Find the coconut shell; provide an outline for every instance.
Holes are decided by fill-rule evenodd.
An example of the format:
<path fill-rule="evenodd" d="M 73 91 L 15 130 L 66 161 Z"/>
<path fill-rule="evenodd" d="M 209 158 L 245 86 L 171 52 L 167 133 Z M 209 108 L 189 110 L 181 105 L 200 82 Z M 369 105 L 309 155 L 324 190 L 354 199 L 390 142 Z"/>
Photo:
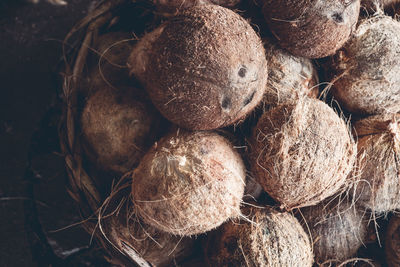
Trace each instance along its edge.
<path fill-rule="evenodd" d="M 104 236 L 112 245 L 129 258 L 136 262 L 138 258 L 146 261 L 153 266 L 173 266 L 174 262 L 183 259 L 192 254 L 192 250 L 194 247 L 194 239 L 187 237 L 180 237 L 156 229 L 142 222 L 133 212 L 134 210 L 129 198 L 129 190 L 123 190 L 111 197 L 106 206 L 107 211 L 102 214 L 99 226 Z"/>
<path fill-rule="evenodd" d="M 112 171 L 121 174 L 131 171 L 133 167 L 137 166 L 144 153 L 148 150 L 155 140 L 158 127 L 161 120 L 160 116 L 151 104 L 137 100 L 135 94 L 136 88 L 113 89 L 107 88 L 100 89 L 88 98 L 81 115 L 81 128 L 85 151 L 90 161 L 96 164 L 98 168 L 108 171 Z"/>
<path fill-rule="evenodd" d="M 183 128 L 192 129 L 215 129 L 235 123 L 246 116 L 261 101 L 265 88 L 267 77 L 267 63 L 262 42 L 249 23 L 237 14 L 230 10 L 216 5 L 205 5 L 190 8 L 181 13 L 141 39 L 132 51 L 128 64 L 131 71 L 144 85 L 148 92 L 152 101 L 164 117 Z"/>
<path fill-rule="evenodd" d="M 396 113 L 400 111 L 400 38 L 399 34 L 400 30 L 400 23 L 388 16 L 380 15 L 363 21 L 358 27 L 356 32 L 336 58 L 333 68 L 337 75 L 333 82 L 332 93 L 342 106 L 351 112 L 361 114 L 371 114 Z"/>
<path fill-rule="evenodd" d="M 360 180 L 356 184 L 356 195 L 358 202 L 366 208 L 379 213 L 392 211 L 400 208 L 400 183 L 399 185 L 400 173 L 399 163 L 400 155 L 400 132 L 399 128 L 400 118 L 399 114 L 393 115 L 388 114 L 372 116 L 361 120 L 354 124 L 354 129 L 355 133 L 358 137 L 358 167 L 354 175 Z"/>
<path fill-rule="evenodd" d="M 283 0 L 259 0 L 267 23 L 280 45 L 294 55 L 311 58 L 319 58 L 332 55 L 346 42 L 351 34 L 354 30 L 358 19 L 360 6 L 360 0 L 348 1 L 326 0 L 295 0 L 291 1 Z"/>
<path fill-rule="evenodd" d="M 303 267 L 312 266 L 313 260 L 313 254 L 308 236 L 303 229 L 295 217 L 289 213 L 276 211 L 270 208 L 251 208 L 243 213 L 252 221 L 229 222 L 222 225 L 215 237 L 210 239 L 210 242 L 207 247 L 209 266 L 244 266 L 248 267 L 265 266 L 301 266 Z"/>
<path fill-rule="evenodd" d="M 292 55 L 286 51 L 278 47 L 272 40 L 264 39 L 267 61 L 269 65 L 267 87 L 263 99 L 263 103 L 265 107 L 273 107 L 285 103 L 297 100 L 299 96 L 306 95 L 313 98 L 317 98 L 319 93 L 318 86 L 319 81 L 317 72 L 313 62 L 309 59 Z"/>
<path fill-rule="evenodd" d="M 385 248 L 386 260 L 389 267 L 395 267 L 400 266 L 400 217 L 396 216 L 393 216 L 390 221 L 388 227 L 386 234 Z"/>
<path fill-rule="evenodd" d="M 132 194 L 137 212 L 144 222 L 160 230 L 180 235 L 194 235 L 203 233 L 217 227 L 230 218 L 240 216 L 240 204 L 244 193 L 245 179 L 245 168 L 241 158 L 226 139 L 213 132 L 188 132 L 181 129 L 163 138 L 152 147 L 135 170 L 133 176 Z"/>
<path fill-rule="evenodd" d="M 232 7 L 238 4 L 242 0 L 153 0 L 153 3 L 156 7 L 159 13 L 163 14 L 164 16 L 168 16 L 175 15 L 179 12 L 188 8 L 199 5 L 212 4 L 220 5 L 223 6 L 228 7 Z"/>
<path fill-rule="evenodd" d="M 298 207 L 302 207 L 316 204 L 327 197 L 332 195 L 345 185 L 346 178 L 354 165 L 356 154 L 356 146 L 349 132 L 346 124 L 328 105 L 316 99 L 302 98 L 297 103 L 280 105 L 263 114 L 253 131 L 250 141 L 252 151 L 250 155 L 253 173 L 256 179 L 270 196 L 280 203 L 281 207 L 289 210 Z"/>
<path fill-rule="evenodd" d="M 368 221 L 363 216 L 363 212 L 359 211 L 351 201 L 338 199 L 333 201 L 325 201 L 315 206 L 307 207 L 301 209 L 301 214 L 304 219 L 302 223 L 304 228 L 310 231 L 312 238 L 314 255 L 317 263 L 329 262 L 334 263 L 341 263 L 352 258 L 360 247 L 364 244 L 367 234 Z"/>

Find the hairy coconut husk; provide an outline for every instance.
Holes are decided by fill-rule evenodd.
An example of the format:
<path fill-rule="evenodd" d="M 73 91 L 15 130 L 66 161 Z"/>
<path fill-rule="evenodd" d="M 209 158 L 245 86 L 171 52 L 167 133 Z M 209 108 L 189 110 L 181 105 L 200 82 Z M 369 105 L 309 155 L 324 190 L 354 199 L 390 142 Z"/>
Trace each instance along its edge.
<path fill-rule="evenodd" d="M 194 129 L 215 129 L 232 124 L 245 117 L 260 102 L 265 89 L 267 77 L 267 64 L 264 50 L 261 40 L 247 21 L 229 9 L 214 5 L 205 5 L 190 8 L 181 13 L 141 39 L 133 50 L 128 62 L 130 70 L 143 84 L 147 90 L 152 101 L 164 117 L 183 128 Z"/>
<path fill-rule="evenodd" d="M 280 203 L 281 207 L 289 210 L 298 207 L 314 205 L 337 192 L 345 183 L 346 179 L 354 164 L 356 156 L 356 146 L 350 134 L 346 123 L 326 104 L 316 99 L 302 98 L 296 103 L 281 105 L 263 114 L 253 132 L 250 142 L 252 147 L 250 153 L 252 169 L 256 179 L 270 196 Z"/>
<path fill-rule="evenodd" d="M 329 262 L 339 264 L 354 257 L 357 251 L 365 242 L 367 235 L 368 220 L 363 217 L 363 213 L 358 209 L 356 205 L 346 198 L 344 199 L 337 197 L 337 199 L 324 201 L 315 206 L 306 207 L 301 209 L 300 213 L 303 218 L 302 223 L 304 228 L 309 230 L 312 237 L 313 247 L 316 262 L 320 264 Z"/>
<path fill-rule="evenodd" d="M 358 137 L 358 167 L 354 174 L 360 180 L 356 184 L 356 197 L 361 205 L 377 213 L 388 212 L 400 208 L 400 186 L 399 182 L 400 176 L 400 132 L 399 128 L 400 118 L 400 114 L 387 114 L 385 115 L 379 115 L 368 117 L 359 121 L 354 124 L 354 129 L 355 133 Z"/>
<path fill-rule="evenodd" d="M 398 0 L 361 0 L 361 6 L 369 10 L 374 11 L 375 9 L 375 12 L 378 8 L 383 10 L 385 8 L 396 5 L 396 4 L 400 3 L 400 1 Z"/>
<path fill-rule="evenodd" d="M 125 179 L 104 203 L 101 210 L 99 218 L 99 228 L 106 239 L 118 250 L 126 254 L 136 254 L 153 266 L 171 266 L 175 262 L 192 254 L 192 250 L 194 247 L 194 239 L 187 237 L 181 237 L 157 230 L 155 228 L 145 224 L 134 214 L 134 209 L 130 197 L 131 179 L 127 175 L 128 183 Z"/>
<path fill-rule="evenodd" d="M 171 16 L 175 15 L 179 12 L 188 8 L 199 5 L 214 4 L 226 7 L 233 7 L 237 5 L 242 0 L 152 0 L 153 3 L 156 7 L 158 12 L 165 16 Z"/>
<path fill-rule="evenodd" d="M 312 266 L 313 260 L 313 255 L 312 250 L 308 236 L 303 229 L 295 217 L 289 213 L 276 211 L 270 208 L 249 208 L 242 213 L 249 218 L 245 221 L 235 222 L 228 222 L 221 226 L 218 231 L 208 244 L 206 250 L 209 262 L 209 266 L 244 266 L 248 267 L 265 266 L 301 266 L 303 267 Z"/>
<path fill-rule="evenodd" d="M 213 132 L 188 132 L 181 129 L 165 137 L 155 144 L 143 158 L 133 174 L 132 194 L 137 214 L 142 218 L 144 222 L 158 229 L 178 235 L 194 235 L 203 233 L 217 227 L 230 218 L 240 216 L 240 204 L 243 196 L 245 183 L 245 169 L 241 158 L 226 139 Z"/>
<path fill-rule="evenodd" d="M 362 22 L 358 27 L 353 36 L 336 57 L 333 66 L 337 75 L 333 82 L 332 93 L 342 106 L 351 112 L 361 114 L 372 114 L 395 113 L 400 111 L 400 72 L 400 37 L 398 33 L 400 32 L 400 23 L 388 16 L 382 15 L 378 15 Z"/>
<path fill-rule="evenodd" d="M 400 217 L 398 216 L 393 216 L 390 221 L 388 227 L 386 234 L 385 250 L 386 258 L 387 263 L 389 267 L 395 267 L 400 266 Z"/>
<path fill-rule="evenodd" d="M 264 45 L 266 49 L 266 56 L 268 64 L 268 74 L 267 87 L 263 99 L 264 106 L 269 107 L 273 107 L 278 105 L 297 100 L 299 96 L 306 95 L 313 98 L 317 98 L 319 94 L 318 82 L 319 82 L 317 71 L 313 63 L 310 59 L 295 56 L 280 48 L 271 40 L 264 39 Z"/>
<path fill-rule="evenodd" d="M 258 0 L 262 7 L 265 18 L 271 30 L 278 40 L 280 45 L 294 55 L 311 58 L 320 58 L 334 54 L 348 39 L 351 34 L 354 30 L 358 19 L 360 6 L 360 0 L 347 1 L 327 0 L 295 0 L 291 1 L 283 0 Z"/>
<path fill-rule="evenodd" d="M 154 108 L 148 103 L 136 99 L 134 92 L 136 88 L 127 88 L 114 90 L 106 88 L 97 92 L 90 97 L 88 99 L 81 115 L 81 126 L 84 142 L 86 155 L 101 169 L 116 172 L 122 174 L 132 170 L 138 164 L 140 160 L 156 139 L 159 124 L 161 118 Z"/>

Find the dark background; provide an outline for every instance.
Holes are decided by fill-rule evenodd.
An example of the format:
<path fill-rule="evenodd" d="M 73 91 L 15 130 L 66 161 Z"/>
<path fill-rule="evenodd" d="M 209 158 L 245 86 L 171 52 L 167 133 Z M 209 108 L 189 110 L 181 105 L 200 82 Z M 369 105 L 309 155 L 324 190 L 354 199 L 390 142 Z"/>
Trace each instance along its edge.
<path fill-rule="evenodd" d="M 56 124 L 57 110 L 51 107 L 57 100 L 57 87 L 59 83 L 58 67 L 62 51 L 62 41 L 71 27 L 86 14 L 92 2 L 91 0 L 68 0 L 68 6 L 54 6 L 42 1 L 38 4 L 30 4 L 22 0 L 0 0 L 0 88 L 1 92 L 0 105 L 0 266 L 81 266 L 104 265 L 104 262 L 95 259 L 97 250 L 90 247 L 90 236 L 86 235 L 79 227 L 72 227 L 61 231 L 51 232 L 80 220 L 75 212 L 74 205 L 65 191 L 65 173 L 61 156 L 57 154 L 58 148 L 56 133 Z M 43 150 L 36 154 L 32 157 L 35 144 Z"/>

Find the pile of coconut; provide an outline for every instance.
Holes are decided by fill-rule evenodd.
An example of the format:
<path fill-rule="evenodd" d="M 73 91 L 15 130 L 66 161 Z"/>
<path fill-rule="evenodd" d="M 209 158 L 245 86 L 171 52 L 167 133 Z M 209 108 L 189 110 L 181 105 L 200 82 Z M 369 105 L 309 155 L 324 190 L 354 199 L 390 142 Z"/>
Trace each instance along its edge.
<path fill-rule="evenodd" d="M 396 1 L 325 0 L 191 1 L 154 1 L 148 4 L 156 19 L 140 36 L 126 29 L 102 28 L 95 43 L 91 47 L 92 56 L 86 65 L 83 102 L 78 111 L 78 130 L 85 162 L 107 179 L 99 179 L 96 186 L 105 188 L 107 196 L 97 213 L 97 230 L 113 249 L 140 266 L 400 266 L 400 220 L 394 215 L 400 206 L 400 22 L 385 13 L 385 6 L 394 6 Z"/>

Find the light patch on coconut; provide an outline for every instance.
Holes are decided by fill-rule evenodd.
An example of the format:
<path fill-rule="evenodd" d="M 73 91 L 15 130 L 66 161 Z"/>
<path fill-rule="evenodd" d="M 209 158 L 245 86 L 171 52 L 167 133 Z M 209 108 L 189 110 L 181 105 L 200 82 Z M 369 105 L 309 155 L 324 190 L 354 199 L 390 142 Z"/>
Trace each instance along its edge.
<path fill-rule="evenodd" d="M 255 108 L 262 99 L 268 74 L 264 48 L 261 40 L 247 21 L 231 10 L 215 5 L 205 5 L 190 8 L 179 14 L 148 35 L 144 36 L 133 50 L 129 58 L 128 63 L 130 70 L 142 83 L 148 92 L 152 101 L 165 118 L 183 128 L 201 130 L 214 129 L 230 125 L 242 119 Z"/>
<path fill-rule="evenodd" d="M 298 207 L 314 205 L 337 192 L 341 187 L 345 186 L 346 178 L 353 167 L 356 156 L 356 146 L 346 124 L 328 105 L 316 99 L 302 98 L 296 103 L 281 105 L 263 114 L 253 132 L 251 139 L 251 160 L 252 170 L 257 180 L 268 194 L 282 205 L 281 207 L 289 210 Z"/>
<path fill-rule="evenodd" d="M 217 227 L 230 218 L 234 218 L 240 215 L 240 204 L 243 196 L 245 183 L 245 168 L 241 158 L 226 139 L 213 132 L 189 132 L 180 130 L 163 138 L 146 154 L 133 174 L 132 194 L 137 214 L 142 218 L 144 222 L 160 230 L 179 235 L 194 235 L 203 233 Z"/>
<path fill-rule="evenodd" d="M 400 37 L 398 33 L 400 32 L 400 23 L 388 16 L 382 15 L 378 15 L 369 19 L 363 21 L 358 27 L 354 35 L 344 47 L 335 59 L 333 67 L 337 75 L 333 82 L 332 93 L 342 106 L 351 112 L 362 114 L 371 114 L 396 113 L 400 111 Z"/>

